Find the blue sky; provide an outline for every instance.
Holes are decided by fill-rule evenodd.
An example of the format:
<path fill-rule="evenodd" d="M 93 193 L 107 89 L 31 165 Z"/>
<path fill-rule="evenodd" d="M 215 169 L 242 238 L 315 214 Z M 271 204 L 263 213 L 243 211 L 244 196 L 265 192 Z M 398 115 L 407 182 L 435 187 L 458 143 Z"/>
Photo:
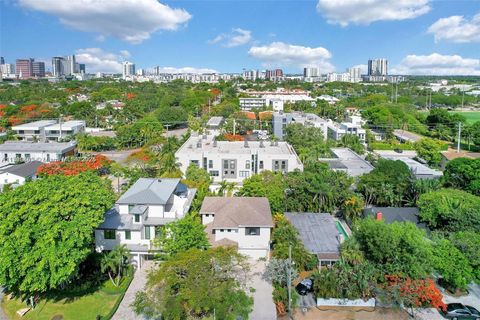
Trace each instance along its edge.
<path fill-rule="evenodd" d="M 232 1 L 195 0 L 190 1 L 123 0 L 7 0 L 0 3 L 1 20 L 0 53 L 7 61 L 13 63 L 16 58 L 32 57 L 49 62 L 52 56 L 76 53 L 78 60 L 87 64 L 87 71 L 117 71 L 121 60 L 133 61 L 139 69 L 156 66 L 178 68 L 211 69 L 223 72 L 240 72 L 244 68 L 282 67 L 289 72 L 299 72 L 303 66 L 319 66 L 322 72 L 335 71 L 343 72 L 347 67 L 366 64 L 369 58 L 384 57 L 389 59 L 390 68 L 398 73 L 413 74 L 480 74 L 480 1 L 376 0 L 335 1 L 331 0 L 303 1 Z"/>

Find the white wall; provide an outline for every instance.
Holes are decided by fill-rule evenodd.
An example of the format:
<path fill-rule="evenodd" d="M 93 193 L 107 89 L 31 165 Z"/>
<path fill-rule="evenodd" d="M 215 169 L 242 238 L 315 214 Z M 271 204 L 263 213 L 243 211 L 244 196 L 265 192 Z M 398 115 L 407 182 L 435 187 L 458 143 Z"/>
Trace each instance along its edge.
<path fill-rule="evenodd" d="M 129 212 L 128 208 L 130 207 L 127 205 L 122 204 L 120 205 L 119 206 L 119 213 L 122 214 L 128 214 Z"/>
<path fill-rule="evenodd" d="M 7 172 L 3 173 L 0 173 L 0 185 L 3 184 L 10 184 L 14 183 L 19 184 L 24 184 L 25 182 L 25 178 L 20 176 L 15 175 Z"/>
<path fill-rule="evenodd" d="M 164 206 L 162 205 L 149 205 L 148 208 L 148 216 L 150 217 L 154 217 L 163 218 L 164 216 Z"/>
<path fill-rule="evenodd" d="M 95 230 L 95 239 L 96 247 L 97 251 L 110 250 L 114 248 L 119 245 L 128 244 L 139 244 L 146 245 L 150 246 L 150 240 L 141 239 L 141 231 L 131 231 L 131 239 L 126 241 L 125 236 L 125 230 L 116 230 L 116 239 L 104 239 L 104 230 Z"/>
<path fill-rule="evenodd" d="M 208 218 L 205 214 L 201 214 L 202 222 L 203 225 L 205 225 L 212 222 L 214 219 L 214 215 L 212 214 L 208 214 Z"/>

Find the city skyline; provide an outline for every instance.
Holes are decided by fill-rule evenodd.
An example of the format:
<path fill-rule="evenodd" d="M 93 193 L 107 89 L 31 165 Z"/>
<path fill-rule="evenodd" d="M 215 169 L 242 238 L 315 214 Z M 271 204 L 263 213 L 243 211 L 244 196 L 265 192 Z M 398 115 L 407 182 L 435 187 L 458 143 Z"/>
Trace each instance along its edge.
<path fill-rule="evenodd" d="M 52 57 L 75 54 L 79 63 L 86 64 L 88 72 L 122 72 L 122 61 L 131 61 L 140 69 L 152 68 L 158 65 L 166 71 L 240 72 L 244 69 L 261 69 L 282 68 L 288 73 L 302 73 L 303 67 L 318 67 L 323 74 L 332 71 L 345 72 L 346 68 L 358 66 L 366 73 L 368 59 L 385 58 L 389 60 L 389 74 L 480 75 L 480 61 L 477 53 L 480 40 L 480 1 L 463 1 L 460 5 L 453 1 L 360 1 L 340 3 L 328 0 L 294 2 L 290 1 L 274 2 L 269 1 L 227 2 L 162 1 L 146 0 L 135 2 L 125 0 L 112 5 L 112 1 L 87 2 L 70 1 L 61 5 L 55 0 L 42 1 L 20 0 L 0 3 L 2 15 L 0 53 L 8 63 L 15 63 L 16 59 L 35 58 L 35 61 L 44 61 L 47 70 L 51 70 Z"/>

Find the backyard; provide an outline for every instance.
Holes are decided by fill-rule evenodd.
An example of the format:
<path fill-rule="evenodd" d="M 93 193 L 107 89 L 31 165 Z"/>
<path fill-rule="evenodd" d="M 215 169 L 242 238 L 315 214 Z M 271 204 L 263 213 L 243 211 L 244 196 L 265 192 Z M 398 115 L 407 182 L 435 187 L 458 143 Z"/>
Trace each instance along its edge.
<path fill-rule="evenodd" d="M 456 113 L 461 115 L 465 117 L 467 119 L 467 123 L 471 124 L 476 122 L 479 121 L 480 121 L 480 111 L 467 111 L 461 112 L 455 111 L 451 113 Z"/>
<path fill-rule="evenodd" d="M 35 309 L 31 310 L 22 317 L 16 314 L 17 311 L 28 306 L 19 299 L 14 299 L 8 300 L 6 295 L 1 303 L 2 308 L 9 319 L 27 319 L 50 320 L 55 318 L 56 320 L 67 319 L 89 320 L 96 319 L 97 315 L 103 316 L 99 319 L 110 319 L 110 317 L 118 306 L 131 280 L 131 277 L 125 277 L 119 287 L 114 287 L 110 280 L 105 281 L 101 287 L 80 292 L 65 292 L 48 294 L 45 299 L 40 300 Z"/>

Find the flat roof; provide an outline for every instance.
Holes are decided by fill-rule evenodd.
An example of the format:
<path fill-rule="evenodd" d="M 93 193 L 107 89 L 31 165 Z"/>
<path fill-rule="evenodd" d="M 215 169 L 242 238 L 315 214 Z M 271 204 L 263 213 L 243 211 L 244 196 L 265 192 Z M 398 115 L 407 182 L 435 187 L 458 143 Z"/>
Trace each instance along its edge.
<path fill-rule="evenodd" d="M 76 142 L 63 143 L 53 142 L 44 143 L 40 142 L 16 141 L 7 141 L 3 144 L 0 144 L 0 152 L 55 152 L 62 153 L 66 152 L 75 148 Z"/>
<path fill-rule="evenodd" d="M 223 120 L 223 117 L 219 116 L 215 116 L 210 118 L 207 123 L 207 126 L 220 126 Z"/>
<path fill-rule="evenodd" d="M 399 129 L 395 129 L 394 131 L 393 129 L 393 135 L 397 137 L 398 139 L 411 142 L 416 142 L 422 139 L 423 138 L 422 136 L 409 131 Z"/>
<path fill-rule="evenodd" d="M 205 140 L 202 136 L 191 136 L 177 152 L 177 154 L 193 154 L 191 153 L 200 154 L 206 151 L 213 153 L 224 154 L 251 154 L 253 150 L 260 154 L 285 154 L 297 157 L 300 164 L 301 162 L 294 150 L 287 142 L 281 141 L 274 142 L 270 141 L 248 141 L 246 144 L 245 141 L 214 141 L 214 136 L 209 135 Z M 201 147 L 196 146 L 200 143 Z"/>
<path fill-rule="evenodd" d="M 40 120 L 38 121 L 37 121 L 21 124 L 20 125 L 12 126 L 12 130 L 36 130 L 39 128 L 47 127 L 56 123 L 56 120 Z"/>
<path fill-rule="evenodd" d="M 319 161 L 325 162 L 329 164 L 330 168 L 335 169 L 346 169 L 347 173 L 351 176 L 356 177 L 368 173 L 374 169 L 374 168 L 371 164 L 349 148 L 331 148 L 331 151 L 335 158 L 320 158 Z"/>
<path fill-rule="evenodd" d="M 335 254 L 337 259 L 339 258 L 339 253 L 340 241 L 339 237 L 340 233 L 335 224 L 335 221 L 331 215 L 327 213 L 307 213 L 303 212 L 299 213 L 286 212 L 285 216 L 297 230 L 300 238 L 308 251 L 313 254 Z"/>
<path fill-rule="evenodd" d="M 471 159 L 476 159 L 480 158 L 480 153 L 476 152 L 461 152 L 459 153 L 455 151 L 445 151 L 441 154 L 448 160 L 452 160 L 457 158 L 461 158 L 463 157 Z"/>
<path fill-rule="evenodd" d="M 79 126 L 85 126 L 85 121 L 81 120 L 73 120 L 69 121 L 63 122 L 61 126 L 62 130 L 67 130 L 70 128 L 71 128 Z M 61 124 L 57 123 L 46 127 L 45 130 L 60 130 L 60 125 Z"/>

